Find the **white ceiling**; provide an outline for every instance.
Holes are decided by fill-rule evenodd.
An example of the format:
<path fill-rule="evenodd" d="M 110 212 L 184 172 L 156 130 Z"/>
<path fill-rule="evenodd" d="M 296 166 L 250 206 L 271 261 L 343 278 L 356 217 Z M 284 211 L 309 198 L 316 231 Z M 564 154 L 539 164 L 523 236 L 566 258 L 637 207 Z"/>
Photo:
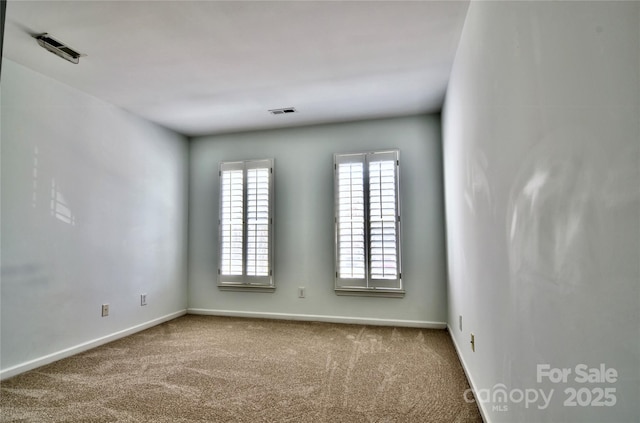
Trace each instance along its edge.
<path fill-rule="evenodd" d="M 243 1 L 8 1 L 3 54 L 7 58 L 152 121 L 186 135 L 194 135 L 392 116 L 437 111 L 441 108 L 452 64 L 468 6 L 468 1 L 373 1 L 278 1 L 247 2 Z M 31 35 L 44 32 L 85 54 L 76 66 L 42 49 Z M 299 113 L 273 116 L 266 110 L 294 106 Z"/>

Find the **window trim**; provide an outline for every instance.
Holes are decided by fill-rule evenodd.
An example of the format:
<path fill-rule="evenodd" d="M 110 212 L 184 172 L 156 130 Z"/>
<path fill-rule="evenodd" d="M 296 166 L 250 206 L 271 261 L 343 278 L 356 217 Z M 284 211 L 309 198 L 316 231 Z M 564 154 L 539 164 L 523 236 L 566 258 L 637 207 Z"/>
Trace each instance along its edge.
<path fill-rule="evenodd" d="M 218 200 L 219 204 L 218 217 L 218 270 L 217 285 L 220 290 L 229 291 L 264 292 L 275 292 L 275 286 L 273 265 L 274 259 L 274 207 L 275 203 L 274 184 L 274 158 L 269 159 L 258 159 L 235 161 L 226 161 L 220 162 L 218 171 L 219 179 L 218 183 L 219 191 Z M 249 169 L 269 169 L 268 196 L 268 276 L 247 276 L 246 258 L 247 250 L 247 208 L 247 175 Z M 223 239 L 222 232 L 222 211 L 223 201 L 222 172 L 229 170 L 239 170 L 243 171 L 242 195 L 243 199 L 243 218 L 242 275 L 222 275 L 222 256 L 223 250 L 222 245 Z"/>
<path fill-rule="evenodd" d="M 335 280 L 334 289 L 337 295 L 376 296 L 402 298 L 405 293 L 403 287 L 401 261 L 401 222 L 399 149 L 386 149 L 366 152 L 350 153 L 335 153 L 333 158 L 334 166 L 334 271 Z M 373 279 L 371 273 L 371 219 L 369 211 L 370 205 L 369 197 L 370 193 L 369 186 L 369 164 L 372 158 L 383 155 L 390 156 L 395 160 L 395 198 L 396 216 L 395 220 L 396 240 L 397 279 Z M 365 232 L 365 275 L 364 279 L 356 278 L 340 278 L 339 221 L 339 181 L 338 168 L 340 163 L 363 163 L 364 216 Z"/>

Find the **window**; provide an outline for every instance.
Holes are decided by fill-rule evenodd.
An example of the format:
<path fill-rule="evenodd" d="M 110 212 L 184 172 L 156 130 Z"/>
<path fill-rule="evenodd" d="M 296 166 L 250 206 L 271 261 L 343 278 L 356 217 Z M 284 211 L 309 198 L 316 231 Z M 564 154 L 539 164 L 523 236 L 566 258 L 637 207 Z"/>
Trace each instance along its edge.
<path fill-rule="evenodd" d="M 232 162 L 224 162 L 220 164 L 220 172 L 219 258 L 218 285 L 221 289 L 266 291 L 271 291 L 275 289 L 272 270 L 273 256 L 273 159 Z"/>
<path fill-rule="evenodd" d="M 338 294 L 400 296 L 404 294 L 401 281 L 400 252 L 399 166 L 399 150 L 377 152 L 334 155 L 335 228 L 336 256 L 335 289 Z"/>

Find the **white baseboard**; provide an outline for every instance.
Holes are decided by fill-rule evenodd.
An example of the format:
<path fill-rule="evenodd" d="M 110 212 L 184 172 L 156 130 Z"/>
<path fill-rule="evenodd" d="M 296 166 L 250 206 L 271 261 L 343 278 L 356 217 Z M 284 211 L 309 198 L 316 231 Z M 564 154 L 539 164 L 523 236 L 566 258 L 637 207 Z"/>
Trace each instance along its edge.
<path fill-rule="evenodd" d="M 459 359 L 461 363 L 466 376 L 471 388 L 475 392 L 477 392 L 477 386 L 472 377 L 464 358 L 460 352 L 461 351 L 457 343 L 455 338 L 452 333 L 453 333 L 452 329 L 448 323 L 447 328 L 457 353 Z M 488 411 L 483 403 L 476 401 L 479 410 L 482 418 L 485 423 L 491 423 L 491 422 L 488 416 Z"/>
<path fill-rule="evenodd" d="M 96 347 L 157 325 L 184 315 L 188 312 L 185 310 L 181 310 L 141 324 L 77 345 L 45 356 L 22 363 L 0 371 L 0 381 L 19 374 L 45 365 Z"/>
<path fill-rule="evenodd" d="M 436 329 L 445 329 L 447 325 L 443 322 L 436 322 L 413 320 L 367 318 L 340 316 L 301 314 L 262 312 L 253 312 L 226 310 L 208 309 L 190 308 L 186 310 L 188 314 L 255 318 L 286 320 L 326 322 L 336 323 L 387 326 L 410 327 Z"/>

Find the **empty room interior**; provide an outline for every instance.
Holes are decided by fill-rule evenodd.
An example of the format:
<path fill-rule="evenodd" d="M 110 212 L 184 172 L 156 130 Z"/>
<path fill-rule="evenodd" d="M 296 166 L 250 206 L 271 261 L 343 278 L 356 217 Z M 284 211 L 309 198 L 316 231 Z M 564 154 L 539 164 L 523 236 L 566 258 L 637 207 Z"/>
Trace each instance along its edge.
<path fill-rule="evenodd" d="M 1 139 L 0 421 L 265 421 L 640 422 L 640 2 L 582 1 L 12 1 L 2 2 Z"/>

